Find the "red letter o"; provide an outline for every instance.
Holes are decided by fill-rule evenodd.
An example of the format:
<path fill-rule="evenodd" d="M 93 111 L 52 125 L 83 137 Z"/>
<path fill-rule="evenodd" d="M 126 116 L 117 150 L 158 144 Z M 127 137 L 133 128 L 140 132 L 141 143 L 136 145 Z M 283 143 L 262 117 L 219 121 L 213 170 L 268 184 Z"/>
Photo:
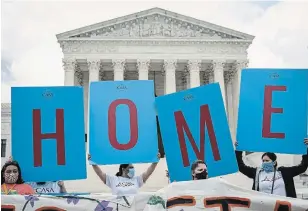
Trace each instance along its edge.
<path fill-rule="evenodd" d="M 136 106 L 131 100 L 127 99 L 117 99 L 110 104 L 108 111 L 108 132 L 110 143 L 115 149 L 122 150 L 127 150 L 132 148 L 137 144 L 138 136 L 138 127 L 137 114 L 137 110 Z M 117 139 L 116 134 L 116 110 L 117 106 L 123 104 L 124 104 L 128 106 L 130 115 L 130 139 L 128 143 L 126 144 L 120 144 Z"/>

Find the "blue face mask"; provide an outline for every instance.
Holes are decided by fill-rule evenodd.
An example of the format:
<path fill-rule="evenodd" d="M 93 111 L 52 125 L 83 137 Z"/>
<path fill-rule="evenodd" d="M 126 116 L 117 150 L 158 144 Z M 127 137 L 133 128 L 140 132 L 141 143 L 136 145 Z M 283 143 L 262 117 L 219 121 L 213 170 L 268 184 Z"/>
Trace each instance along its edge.
<path fill-rule="evenodd" d="M 129 178 L 133 178 L 135 175 L 135 169 L 134 168 L 130 168 L 128 174 L 127 174 Z"/>
<path fill-rule="evenodd" d="M 274 162 L 263 162 L 262 164 L 262 168 L 265 172 L 269 173 L 267 172 L 273 172 L 274 170 Z"/>

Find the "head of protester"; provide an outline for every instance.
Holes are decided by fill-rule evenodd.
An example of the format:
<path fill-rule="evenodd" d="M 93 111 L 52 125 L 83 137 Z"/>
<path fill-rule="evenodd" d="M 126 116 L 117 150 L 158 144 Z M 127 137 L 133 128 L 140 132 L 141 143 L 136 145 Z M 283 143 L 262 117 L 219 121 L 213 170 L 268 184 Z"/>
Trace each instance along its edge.
<path fill-rule="evenodd" d="M 199 180 L 206 179 L 208 178 L 208 174 L 207 167 L 204 161 L 200 160 L 196 160 L 198 161 L 193 162 L 191 166 L 191 172 L 193 181 L 194 180 Z"/>
<path fill-rule="evenodd" d="M 135 175 L 135 169 L 133 165 L 131 164 L 121 164 L 118 171 L 115 175 L 111 175 L 107 174 L 104 172 L 102 170 L 95 162 L 91 161 L 91 157 L 89 154 L 88 159 L 95 172 L 102 181 L 112 190 L 112 194 L 114 195 L 121 196 L 125 196 L 134 195 L 138 193 L 139 188 L 143 186 L 143 185 L 153 173 L 158 163 L 159 162 L 153 163 L 151 164 L 145 172 L 140 175 Z M 158 152 L 158 159 L 160 159 L 160 155 Z"/>
<path fill-rule="evenodd" d="M 301 162 L 297 165 L 288 167 L 282 166 L 278 167 L 277 157 L 275 153 L 267 152 L 261 155 L 261 165 L 258 167 L 254 167 L 248 166 L 243 162 L 242 155 L 242 151 L 236 151 L 236 154 L 239 170 L 242 173 L 253 180 L 253 185 L 252 189 L 258 191 L 270 194 L 296 198 L 297 196 L 296 192 L 293 178 L 303 173 L 307 170 L 308 166 L 308 147 L 307 150 L 307 154 L 303 155 Z M 308 146 L 308 138 L 304 139 L 304 143 Z M 236 142 L 236 147 L 238 144 Z"/>
<path fill-rule="evenodd" d="M 21 169 L 17 161 L 14 161 L 11 159 L 5 163 L 2 168 L 1 173 L 1 193 L 5 195 L 12 195 L 17 194 L 22 195 L 33 194 L 34 192 L 32 188 L 27 184 L 25 184 L 22 178 L 22 174 Z"/>
<path fill-rule="evenodd" d="M 117 177 L 121 177 L 132 178 L 135 176 L 135 169 L 133 165 L 131 164 L 122 164 L 119 166 L 119 170 L 116 174 Z"/>

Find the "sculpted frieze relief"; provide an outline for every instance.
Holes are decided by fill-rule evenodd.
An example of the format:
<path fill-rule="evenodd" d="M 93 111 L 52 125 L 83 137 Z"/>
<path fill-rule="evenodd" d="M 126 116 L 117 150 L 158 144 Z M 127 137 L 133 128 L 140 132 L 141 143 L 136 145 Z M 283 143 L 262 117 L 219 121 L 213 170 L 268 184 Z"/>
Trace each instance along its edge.
<path fill-rule="evenodd" d="M 147 38 L 158 37 L 181 38 L 191 38 L 195 37 L 199 38 L 216 39 L 240 39 L 240 38 L 230 35 L 216 31 L 183 21 L 169 17 L 164 16 L 160 15 L 152 15 L 140 18 L 120 23 L 84 33 L 72 37 L 90 37 L 94 38 L 101 37 L 112 38 L 117 37 L 126 38 L 149 37 Z"/>

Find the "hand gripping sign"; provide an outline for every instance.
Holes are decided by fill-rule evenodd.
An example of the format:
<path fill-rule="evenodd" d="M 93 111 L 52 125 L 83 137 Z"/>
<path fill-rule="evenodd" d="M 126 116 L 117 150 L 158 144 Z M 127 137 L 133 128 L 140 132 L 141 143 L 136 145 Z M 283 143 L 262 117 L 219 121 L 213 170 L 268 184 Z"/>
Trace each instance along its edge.
<path fill-rule="evenodd" d="M 24 180 L 29 181 L 54 181 L 59 180 L 82 179 L 86 178 L 85 142 L 84 137 L 84 120 L 83 97 L 83 89 L 80 87 L 12 87 L 12 150 L 13 158 L 19 162 L 22 170 Z"/>
<path fill-rule="evenodd" d="M 308 103 L 308 69 L 244 69 L 242 72 L 238 118 L 237 138 L 238 144 L 237 149 L 242 151 L 269 152 L 297 154 L 306 154 L 307 150 L 303 142 L 304 139 L 307 135 Z"/>
<path fill-rule="evenodd" d="M 105 81 L 103 82 L 92 82 L 90 86 L 89 134 L 90 144 L 90 152 L 92 161 L 98 164 L 144 163 L 157 161 L 158 146 L 157 143 L 157 136 L 156 115 L 154 105 L 155 100 L 154 91 L 154 85 L 153 81 Z"/>
<path fill-rule="evenodd" d="M 170 174 L 171 181 L 183 181 L 192 179 L 190 165 L 197 159 L 204 160 L 207 164 L 209 176 L 211 177 L 233 173 L 238 171 L 234 150 L 228 125 L 219 83 L 209 85 L 191 89 L 156 98 L 156 104 L 162 137 L 166 155 L 168 167 Z"/>

